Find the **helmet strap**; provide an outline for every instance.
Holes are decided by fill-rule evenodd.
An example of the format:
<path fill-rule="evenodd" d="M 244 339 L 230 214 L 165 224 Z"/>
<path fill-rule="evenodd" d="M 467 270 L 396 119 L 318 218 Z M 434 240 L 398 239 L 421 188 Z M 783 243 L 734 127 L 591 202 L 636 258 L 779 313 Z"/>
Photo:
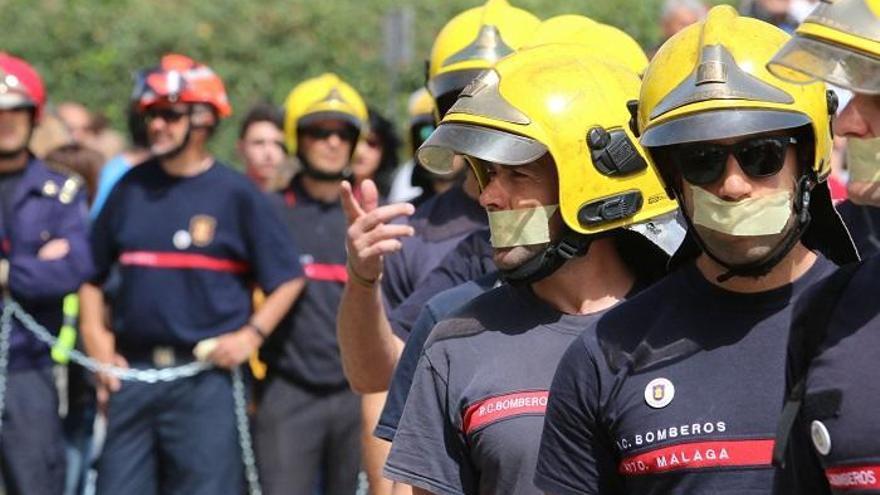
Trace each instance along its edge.
<path fill-rule="evenodd" d="M 548 277 L 561 267 L 565 262 L 575 257 L 585 256 L 595 236 L 589 236 L 577 233 L 566 226 L 562 238 L 558 241 L 549 245 L 541 252 L 517 267 L 509 270 L 501 270 L 501 275 L 508 283 L 528 285 Z"/>

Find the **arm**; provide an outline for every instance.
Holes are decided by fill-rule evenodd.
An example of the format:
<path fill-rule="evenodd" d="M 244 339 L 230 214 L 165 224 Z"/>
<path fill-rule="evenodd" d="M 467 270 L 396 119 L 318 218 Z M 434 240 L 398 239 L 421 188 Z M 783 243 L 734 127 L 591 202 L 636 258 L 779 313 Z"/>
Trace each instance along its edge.
<path fill-rule="evenodd" d="M 235 367 L 246 361 L 253 352 L 257 350 L 273 331 L 301 293 L 305 285 L 305 278 L 299 277 L 282 284 L 269 294 L 263 304 L 252 316 L 249 322 L 237 330 L 220 336 L 217 341 L 217 345 L 208 357 L 217 366 L 230 369 Z"/>
<path fill-rule="evenodd" d="M 127 367 L 127 363 L 124 358 L 115 352 L 115 337 L 111 330 L 107 328 L 104 322 L 105 303 L 102 289 L 91 283 L 85 283 L 79 290 L 80 304 L 80 330 L 85 350 L 90 357 L 102 363 L 115 365 L 121 367 Z M 96 391 L 99 408 L 104 409 L 110 394 L 119 390 L 121 386 L 119 379 L 103 373 L 97 373 Z"/>
<path fill-rule="evenodd" d="M 353 390 L 359 393 L 372 393 L 386 390 L 403 346 L 402 341 L 392 333 L 383 305 L 379 281 L 382 271 L 383 256 L 398 251 L 401 247 L 400 237 L 411 236 L 414 230 L 408 225 L 391 224 L 387 223 L 400 215 L 411 215 L 414 211 L 412 205 L 406 203 L 378 206 L 378 193 L 372 181 L 365 181 L 362 187 L 363 205 L 359 204 L 353 195 L 349 184 L 345 181 L 341 189 L 342 200 L 348 221 L 347 241 L 349 277 L 340 304 L 337 323 L 338 338 L 344 372 Z"/>
<path fill-rule="evenodd" d="M 68 293 L 75 292 L 90 275 L 93 269 L 86 231 L 84 196 L 79 195 L 76 201 L 69 204 L 58 203 L 53 210 L 59 221 L 51 239 L 36 253 L 18 252 L 9 258 L 9 274 L 8 287 L 15 296 L 27 300 L 59 299 Z"/>

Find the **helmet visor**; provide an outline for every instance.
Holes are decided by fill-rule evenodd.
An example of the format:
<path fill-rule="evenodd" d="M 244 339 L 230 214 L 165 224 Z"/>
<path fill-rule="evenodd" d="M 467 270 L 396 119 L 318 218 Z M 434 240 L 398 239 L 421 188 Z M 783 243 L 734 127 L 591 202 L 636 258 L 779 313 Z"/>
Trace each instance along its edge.
<path fill-rule="evenodd" d="M 794 83 L 805 84 L 819 80 L 863 94 L 880 94 L 880 58 L 864 53 L 804 36 L 798 36 L 787 42 L 768 65 L 768 69 L 776 76 Z"/>
<path fill-rule="evenodd" d="M 298 128 L 307 127 L 317 122 L 332 120 L 336 120 L 344 122 L 358 129 L 362 127 L 362 122 L 355 116 L 345 112 L 337 111 L 321 111 L 308 114 L 300 118 L 297 123 Z"/>
<path fill-rule="evenodd" d="M 428 81 L 427 88 L 437 104 L 437 109 L 440 116 L 444 116 L 457 98 L 460 92 L 486 69 L 479 68 L 477 69 L 467 69 L 451 71 L 446 73 L 439 74 Z M 449 95 L 454 96 L 449 99 Z"/>
<path fill-rule="evenodd" d="M 439 126 L 418 150 L 418 161 L 432 172 L 445 175 L 453 172 L 453 156 L 458 155 L 466 155 L 485 161 L 510 166 L 523 165 L 533 162 L 547 153 L 548 149 L 541 143 L 530 138 L 495 129 L 461 123 L 448 123 Z"/>
<path fill-rule="evenodd" d="M 642 146 L 655 147 L 697 142 L 720 140 L 795 128 L 811 124 L 809 117 L 802 114 L 775 110 L 755 109 L 721 109 L 688 115 L 661 123 L 645 130 L 640 139 Z"/>

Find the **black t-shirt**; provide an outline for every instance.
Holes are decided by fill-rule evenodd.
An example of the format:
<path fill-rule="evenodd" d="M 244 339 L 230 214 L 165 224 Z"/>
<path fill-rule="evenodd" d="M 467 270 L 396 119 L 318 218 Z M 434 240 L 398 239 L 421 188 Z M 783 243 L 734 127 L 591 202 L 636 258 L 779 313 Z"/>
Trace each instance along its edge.
<path fill-rule="evenodd" d="M 848 200 L 840 203 L 836 207 L 842 219 L 846 225 L 862 259 L 866 259 L 880 252 L 880 207 L 858 205 Z"/>
<path fill-rule="evenodd" d="M 441 494 L 539 494 L 532 481 L 550 382 L 560 356 L 576 337 L 601 314 L 581 316 L 561 314 L 534 296 L 530 289 L 503 285 L 476 298 L 437 325 L 426 343 L 385 469 L 385 477 Z"/>
<path fill-rule="evenodd" d="M 878 286 L 880 282 L 880 258 L 873 257 L 863 262 L 843 293 L 829 323 L 827 337 L 808 371 L 806 392 L 802 408 L 802 430 L 793 433 L 803 435 L 817 454 L 833 493 L 859 494 L 880 494 L 880 401 L 880 377 L 877 355 L 880 350 L 880 306 L 878 302 Z"/>
<path fill-rule="evenodd" d="M 201 340 L 239 329 L 252 315 L 252 291 L 254 283 L 268 293 L 284 283 L 303 275 L 296 261 L 296 248 L 266 197 L 241 174 L 218 162 L 202 173 L 191 177 L 168 176 L 157 160 L 150 160 L 128 172 L 116 185 L 92 228 L 91 245 L 97 273 L 92 282 L 102 284 L 115 264 L 120 264 L 121 282 L 113 313 L 117 345 L 124 351 L 139 352 L 156 345 L 188 347 Z"/>
<path fill-rule="evenodd" d="M 687 265 L 629 301 L 611 310 L 567 350 L 553 380 L 535 482 L 544 491 L 555 494 L 768 494 L 773 492 L 774 474 L 771 461 L 775 432 L 785 393 L 785 361 L 792 305 L 808 287 L 832 273 L 835 265 L 821 256 L 809 271 L 793 283 L 770 291 L 751 294 L 729 292 L 712 284 L 703 277 L 694 264 Z"/>
<path fill-rule="evenodd" d="M 291 235 L 295 237 L 300 254 L 299 259 L 307 280 L 305 288 L 293 306 L 261 349 L 261 357 L 268 363 L 270 373 L 276 373 L 303 386 L 322 391 L 335 391 L 347 388 L 348 384 L 343 373 L 336 334 L 336 316 L 344 285 L 347 280 L 345 242 L 347 224 L 340 200 L 328 203 L 311 198 L 298 180 L 294 179 L 290 187 L 275 197 L 281 216 Z"/>
<path fill-rule="evenodd" d="M 409 296 L 388 315 L 389 322 L 394 333 L 404 341 L 408 339 L 414 324 L 427 303 L 434 295 L 468 281 L 477 279 L 496 270 L 492 257 L 493 253 L 489 239 L 489 229 L 480 229 L 467 236 L 432 270 Z"/>

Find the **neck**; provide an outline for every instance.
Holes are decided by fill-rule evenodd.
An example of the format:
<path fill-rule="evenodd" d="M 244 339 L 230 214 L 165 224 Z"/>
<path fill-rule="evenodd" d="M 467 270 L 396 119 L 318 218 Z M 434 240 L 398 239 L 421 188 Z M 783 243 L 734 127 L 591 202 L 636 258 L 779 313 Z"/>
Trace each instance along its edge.
<path fill-rule="evenodd" d="M 319 180 L 302 173 L 301 180 L 301 184 L 305 191 L 313 198 L 322 202 L 331 203 L 337 201 L 339 197 L 339 190 L 341 182 L 337 180 L 329 181 Z"/>
<path fill-rule="evenodd" d="M 0 173 L 12 173 L 24 169 L 28 162 L 29 156 L 27 150 L 23 150 L 15 156 L 8 158 L 0 159 Z"/>
<path fill-rule="evenodd" d="M 705 278 L 713 284 L 733 292 L 750 293 L 768 291 L 791 283 L 798 279 L 810 269 L 817 259 L 817 255 L 805 247 L 802 243 L 798 243 L 768 274 L 757 278 L 749 277 L 733 277 L 723 282 L 718 282 L 718 277 L 727 272 L 726 268 L 717 263 L 704 253 L 699 256 L 696 261 L 697 267 Z"/>
<path fill-rule="evenodd" d="M 213 162 L 213 158 L 205 149 L 192 146 L 187 146 L 183 151 L 173 157 L 162 159 L 161 162 L 162 167 L 168 175 L 183 177 L 190 177 L 198 175 L 204 172 L 210 168 Z"/>
<path fill-rule="evenodd" d="M 568 314 L 590 314 L 605 310 L 623 300 L 635 283 L 635 277 L 620 257 L 612 239 L 599 239 L 592 242 L 585 256 L 571 259 L 550 276 L 532 284 L 532 289 L 538 297 L 559 311 Z M 585 280 L 595 281 L 595 283 L 584 283 Z"/>

